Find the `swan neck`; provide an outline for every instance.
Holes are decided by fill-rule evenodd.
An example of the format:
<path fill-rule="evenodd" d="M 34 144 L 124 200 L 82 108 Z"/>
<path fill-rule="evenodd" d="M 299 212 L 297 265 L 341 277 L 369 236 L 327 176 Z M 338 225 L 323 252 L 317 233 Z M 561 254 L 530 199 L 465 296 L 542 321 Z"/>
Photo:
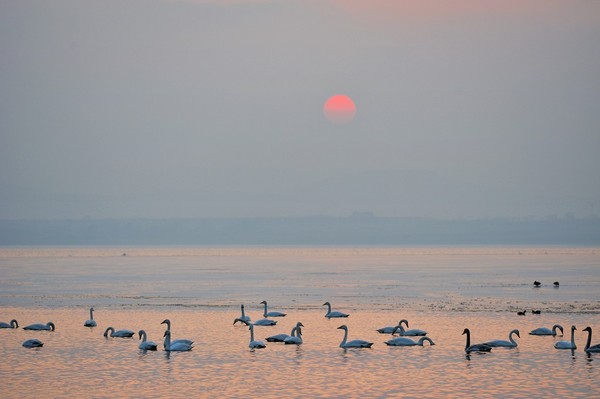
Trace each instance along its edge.
<path fill-rule="evenodd" d="M 591 327 L 588 331 L 588 335 L 586 345 L 584 350 L 587 350 L 591 345 L 592 336 L 592 332 Z"/>
<path fill-rule="evenodd" d="M 344 336 L 342 341 L 340 345 L 341 346 L 343 347 L 346 344 L 348 335 L 348 329 L 346 329 L 348 328 L 344 329 Z"/>
<path fill-rule="evenodd" d="M 267 304 L 265 301 L 264 306 L 264 310 L 263 317 L 266 318 L 267 316 Z"/>
<path fill-rule="evenodd" d="M 466 344 L 465 349 L 469 348 L 470 344 L 470 331 L 467 330 L 466 333 Z"/>
<path fill-rule="evenodd" d="M 515 331 L 514 330 L 510 332 L 509 337 L 510 342 L 514 345 L 517 345 L 517 342 L 514 340 L 513 335 L 514 333 L 515 335 Z"/>
<path fill-rule="evenodd" d="M 573 326 L 571 329 L 571 343 L 573 347 L 575 346 L 574 333 L 575 329 Z"/>
<path fill-rule="evenodd" d="M 328 310 L 327 311 L 328 314 L 332 313 L 331 312 L 331 305 L 328 301 L 326 304 Z"/>
<path fill-rule="evenodd" d="M 251 342 L 254 341 L 254 332 L 253 325 L 250 325 L 250 333 L 251 335 L 250 340 Z"/>
<path fill-rule="evenodd" d="M 93 308 L 90 308 L 90 320 L 93 320 Z"/>
<path fill-rule="evenodd" d="M 165 349 L 168 351 L 170 350 L 170 334 L 166 334 L 165 336 L 164 345 Z"/>

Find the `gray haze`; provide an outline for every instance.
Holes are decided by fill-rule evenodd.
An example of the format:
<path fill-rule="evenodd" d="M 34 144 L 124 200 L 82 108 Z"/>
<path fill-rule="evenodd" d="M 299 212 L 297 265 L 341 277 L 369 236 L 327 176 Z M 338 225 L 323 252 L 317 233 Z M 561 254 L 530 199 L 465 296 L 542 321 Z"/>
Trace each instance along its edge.
<path fill-rule="evenodd" d="M 234 1 L 120 0 L 1 0 L 0 5 L 0 219 L 239 217 L 338 215 L 369 211 L 382 216 L 443 218 L 585 216 L 600 213 L 600 1 L 586 0 L 503 1 L 291 0 Z M 333 125 L 324 118 L 321 108 L 326 98 L 340 92 L 354 98 L 358 115 L 350 125 Z"/>

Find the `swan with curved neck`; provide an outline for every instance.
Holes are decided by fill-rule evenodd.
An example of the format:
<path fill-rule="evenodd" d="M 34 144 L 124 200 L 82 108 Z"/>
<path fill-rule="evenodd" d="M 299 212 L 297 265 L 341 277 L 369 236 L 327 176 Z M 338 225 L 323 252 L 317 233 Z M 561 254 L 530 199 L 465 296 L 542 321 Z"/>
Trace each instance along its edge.
<path fill-rule="evenodd" d="M 176 341 L 171 342 L 171 333 L 168 329 L 164 333 L 164 347 L 165 351 L 190 351 L 192 348 L 192 344 L 190 344 L 183 342 L 174 342 Z"/>
<path fill-rule="evenodd" d="M 254 325 L 250 323 L 249 327 L 250 333 L 250 338 L 249 347 L 251 350 L 264 348 L 267 346 L 261 341 L 256 341 L 254 338 Z"/>
<path fill-rule="evenodd" d="M 436 344 L 428 337 L 421 337 L 417 342 L 409 338 L 403 337 L 396 337 L 385 342 L 386 345 L 391 346 L 424 346 L 424 342 L 427 341 L 431 346 Z"/>
<path fill-rule="evenodd" d="M 85 320 L 84 326 L 87 327 L 95 327 L 97 326 L 97 322 L 93 319 L 93 314 L 94 308 L 92 307 L 91 306 L 89 310 L 90 314 L 90 319 L 86 321 Z"/>
<path fill-rule="evenodd" d="M 246 325 L 247 326 L 251 325 L 260 326 L 273 326 L 277 324 L 277 321 L 272 320 L 268 319 L 260 319 L 254 322 L 250 322 L 239 318 L 236 318 L 233 323 L 234 325 L 238 322 L 240 322 Z"/>
<path fill-rule="evenodd" d="M 423 330 L 415 329 L 405 330 L 403 326 L 400 324 L 392 331 L 392 335 L 393 335 L 398 331 L 400 336 L 423 336 L 427 335 L 427 332 Z"/>
<path fill-rule="evenodd" d="M 467 328 L 465 328 L 462 334 L 465 335 L 466 333 L 466 341 L 465 350 L 467 353 L 474 352 L 490 352 L 492 348 L 491 346 L 484 344 L 475 344 L 471 345 L 470 342 L 470 330 Z"/>
<path fill-rule="evenodd" d="M 401 319 L 398 324 L 394 326 L 389 326 L 378 329 L 377 330 L 379 333 L 384 334 L 391 334 L 396 330 L 397 326 L 403 324 L 403 322 L 406 326 L 406 328 L 409 328 L 408 321 L 405 319 Z"/>
<path fill-rule="evenodd" d="M 373 343 L 363 340 L 353 340 L 348 342 L 347 340 L 348 336 L 348 328 L 346 325 L 342 325 L 337 328 L 340 329 L 344 330 L 344 337 L 339 346 L 342 348 L 370 348 L 374 344 Z"/>
<path fill-rule="evenodd" d="M 264 318 L 273 317 L 285 317 L 286 315 L 286 313 L 279 312 L 275 311 L 268 312 L 268 308 L 267 301 L 265 300 L 260 303 L 263 304 L 264 304 L 264 309 L 263 316 Z"/>
<path fill-rule="evenodd" d="M 180 343 L 181 343 L 192 346 L 191 345 L 193 344 L 193 341 L 188 339 L 176 339 L 170 342 L 173 345 Z M 162 321 L 161 324 L 166 324 L 167 326 L 167 330 L 165 330 L 170 332 L 171 328 L 171 323 L 169 319 L 166 319 Z M 169 335 L 169 339 L 170 341 L 170 337 Z"/>
<path fill-rule="evenodd" d="M 484 345 L 487 345 L 493 347 L 501 347 L 514 348 L 518 346 L 517 342 L 513 339 L 513 334 L 518 336 L 520 339 L 520 334 L 518 329 L 513 329 L 509 334 L 509 339 L 508 341 L 504 340 L 496 340 L 485 342 Z"/>
<path fill-rule="evenodd" d="M 16 319 L 12 319 L 9 323 L 4 322 L 0 322 L 0 328 L 5 329 L 6 329 L 10 328 L 15 329 L 19 327 L 18 323 Z"/>
<path fill-rule="evenodd" d="M 43 324 L 39 323 L 30 325 L 22 328 L 25 330 L 34 330 L 39 331 L 43 330 L 48 331 L 55 331 L 55 326 L 53 322 L 49 322 L 45 324 Z"/>
<path fill-rule="evenodd" d="M 139 349 L 156 351 L 157 349 L 157 345 L 155 342 L 151 341 L 147 341 L 147 335 L 145 331 L 143 330 L 139 330 L 138 335 L 139 335 L 139 339 L 143 340 L 142 341 L 139 346 Z"/>
<path fill-rule="evenodd" d="M 576 326 L 572 324 L 571 329 L 571 340 L 569 341 L 560 341 L 555 343 L 554 347 L 557 349 L 569 349 L 573 350 L 577 349 L 574 338 L 574 331 L 576 330 Z"/>
<path fill-rule="evenodd" d="M 531 335 L 548 336 L 556 336 L 557 334 L 557 329 L 559 329 L 562 337 L 564 334 L 564 330 L 562 326 L 557 324 L 555 324 L 551 329 L 543 327 L 537 328 L 528 333 Z"/>
<path fill-rule="evenodd" d="M 302 323 L 298 323 L 298 325 L 292 329 L 292 331 L 291 336 L 285 339 L 284 342 L 286 344 L 291 344 L 300 345 L 303 343 L 302 336 L 301 327 L 303 327 Z"/>
<path fill-rule="evenodd" d="M 238 318 L 236 319 L 242 320 L 246 320 L 244 321 L 250 322 L 251 320 L 250 316 L 247 316 L 245 313 L 245 308 L 243 304 L 241 304 L 241 316 Z"/>
<path fill-rule="evenodd" d="M 589 353 L 591 352 L 595 353 L 600 352 L 600 344 L 598 344 L 591 346 L 592 334 L 592 328 L 589 326 L 582 330 L 588 332 L 588 336 L 586 344 L 584 351 Z"/>
<path fill-rule="evenodd" d="M 337 311 L 332 311 L 331 305 L 330 302 L 326 302 L 321 306 L 327 306 L 327 312 L 325 315 L 326 318 L 346 318 L 350 315 L 345 313 Z"/>
<path fill-rule="evenodd" d="M 293 336 L 296 329 L 302 326 L 303 326 L 301 322 L 298 322 L 292 329 L 290 333 L 290 335 L 286 334 L 279 334 L 271 336 L 265 339 L 269 342 L 284 342 L 286 338 Z"/>
<path fill-rule="evenodd" d="M 110 337 L 117 338 L 129 338 L 133 336 L 134 332 L 130 330 L 120 330 L 114 331 L 116 330 L 112 327 L 108 327 L 105 331 L 104 333 L 104 337 L 108 337 L 110 330 Z"/>

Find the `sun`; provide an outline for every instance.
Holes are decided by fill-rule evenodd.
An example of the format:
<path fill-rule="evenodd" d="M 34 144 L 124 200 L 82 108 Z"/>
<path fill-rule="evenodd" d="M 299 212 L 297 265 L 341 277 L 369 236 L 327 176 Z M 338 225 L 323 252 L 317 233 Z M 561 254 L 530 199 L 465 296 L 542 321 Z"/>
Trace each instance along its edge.
<path fill-rule="evenodd" d="M 356 106 L 353 100 L 349 96 L 341 94 L 337 94 L 327 99 L 323 106 L 323 111 L 328 120 L 336 124 L 345 124 L 350 122 L 354 119 L 356 112 Z"/>

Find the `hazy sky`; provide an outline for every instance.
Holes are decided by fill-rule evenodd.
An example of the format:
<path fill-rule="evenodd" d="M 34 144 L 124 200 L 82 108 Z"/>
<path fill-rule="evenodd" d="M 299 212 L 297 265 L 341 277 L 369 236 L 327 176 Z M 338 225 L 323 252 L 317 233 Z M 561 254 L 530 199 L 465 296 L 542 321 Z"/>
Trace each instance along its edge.
<path fill-rule="evenodd" d="M 434 217 L 513 217 L 600 213 L 600 0 L 485 1 L 481 0 L 211 0 L 0 0 L 0 218 L 204 217 L 338 215 L 369 211 L 381 216 Z M 332 124 L 323 116 L 322 103 L 338 92 L 352 97 L 358 109 L 354 121 L 345 125 Z"/>

